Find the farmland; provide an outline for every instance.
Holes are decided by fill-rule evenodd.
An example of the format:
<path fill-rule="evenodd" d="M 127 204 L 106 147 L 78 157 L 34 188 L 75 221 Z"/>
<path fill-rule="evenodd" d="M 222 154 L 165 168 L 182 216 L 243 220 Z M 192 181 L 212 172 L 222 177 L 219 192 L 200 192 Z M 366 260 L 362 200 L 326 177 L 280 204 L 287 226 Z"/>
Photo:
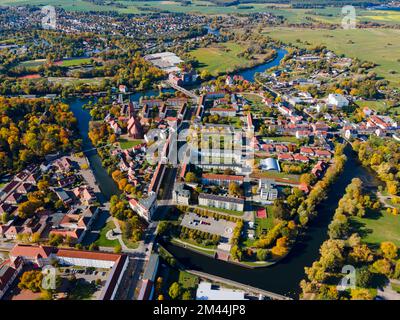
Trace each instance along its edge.
<path fill-rule="evenodd" d="M 160 0 L 150 1 L 130 1 L 126 0 L 114 1 L 119 5 L 117 6 L 110 2 L 105 4 L 97 3 L 81 0 L 49 0 L 45 2 L 42 0 L 0 0 L 0 5 L 36 5 L 38 6 L 51 5 L 62 8 L 68 11 L 116 11 L 120 13 L 139 14 L 151 11 L 157 11 L 161 10 L 170 12 L 191 13 L 218 15 L 237 13 L 269 12 L 286 18 L 289 23 L 304 23 L 309 22 L 309 17 L 319 22 L 330 23 L 340 23 L 342 16 L 340 7 L 337 8 L 331 7 L 316 9 L 291 9 L 288 4 L 270 3 L 246 3 L 229 6 L 221 6 L 209 1 L 201 0 L 193 0 L 188 4 L 184 4 L 179 1 L 164 1 Z M 359 21 L 366 22 L 375 22 L 391 24 L 400 23 L 400 12 L 392 11 L 363 10 L 357 9 L 356 13 Z"/>
<path fill-rule="evenodd" d="M 400 72 L 400 61 L 397 53 L 400 52 L 400 30 L 386 29 L 364 29 L 346 30 L 342 29 L 328 30 L 289 28 L 275 28 L 266 30 L 265 34 L 287 43 L 291 43 L 301 47 L 310 47 L 321 44 L 334 51 L 338 54 L 343 54 L 347 56 L 373 62 L 378 65 L 373 69 L 378 75 L 389 80 L 394 85 L 399 85 L 400 81 L 398 75 Z"/>

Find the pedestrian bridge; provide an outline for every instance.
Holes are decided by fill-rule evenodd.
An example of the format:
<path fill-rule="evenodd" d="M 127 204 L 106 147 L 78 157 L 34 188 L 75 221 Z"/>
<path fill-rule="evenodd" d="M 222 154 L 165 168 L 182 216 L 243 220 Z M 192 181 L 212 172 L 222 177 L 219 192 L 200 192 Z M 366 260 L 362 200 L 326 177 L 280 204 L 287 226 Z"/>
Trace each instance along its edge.
<path fill-rule="evenodd" d="M 196 102 L 197 104 L 200 98 L 200 97 L 195 94 L 195 93 L 175 84 L 168 80 L 167 81 L 166 79 L 165 84 L 183 93 L 187 96 L 191 98 L 196 100 Z"/>

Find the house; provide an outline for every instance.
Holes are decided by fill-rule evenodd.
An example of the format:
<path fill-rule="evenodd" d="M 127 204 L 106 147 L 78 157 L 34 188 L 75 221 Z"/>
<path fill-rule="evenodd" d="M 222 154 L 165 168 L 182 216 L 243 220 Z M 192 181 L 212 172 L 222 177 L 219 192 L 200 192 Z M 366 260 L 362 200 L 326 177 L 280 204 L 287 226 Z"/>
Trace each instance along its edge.
<path fill-rule="evenodd" d="M 339 94 L 330 94 L 328 95 L 327 104 L 329 105 L 337 108 L 340 109 L 349 105 L 349 102 L 343 95 Z"/>
<path fill-rule="evenodd" d="M 231 197 L 209 194 L 201 193 L 198 198 L 199 202 L 199 205 L 209 207 L 214 207 L 216 208 L 242 212 L 244 209 L 244 199 L 240 198 Z"/>
<path fill-rule="evenodd" d="M 279 154 L 278 155 L 278 160 L 281 161 L 293 161 L 294 159 L 292 155 L 290 154 L 285 153 L 281 153 Z"/>
<path fill-rule="evenodd" d="M 328 164 L 326 162 L 322 161 L 318 161 L 318 162 L 313 168 L 311 172 L 312 174 L 318 178 L 321 178 L 328 167 Z"/>
<path fill-rule="evenodd" d="M 58 171 L 67 173 L 70 172 L 73 166 L 73 164 L 71 160 L 67 157 L 63 157 L 54 161 L 53 165 Z"/>
<path fill-rule="evenodd" d="M 306 156 L 313 157 L 315 154 L 313 149 L 309 147 L 301 147 L 300 150 L 300 154 Z"/>
<path fill-rule="evenodd" d="M 325 150 L 317 149 L 315 151 L 315 156 L 318 158 L 326 159 L 330 159 L 331 157 L 331 152 L 329 150 Z"/>
<path fill-rule="evenodd" d="M 92 189 L 88 186 L 80 186 L 74 189 L 73 188 L 73 193 L 77 199 L 78 198 L 81 202 L 81 203 L 87 206 L 96 201 L 96 197 Z"/>
<path fill-rule="evenodd" d="M 61 188 L 55 188 L 54 191 L 58 197 L 63 203 L 64 205 L 69 206 L 73 201 L 73 200 L 66 191 Z"/>
<path fill-rule="evenodd" d="M 293 160 L 298 162 L 307 163 L 309 162 L 309 158 L 308 157 L 298 153 L 297 153 L 293 155 Z"/>
<path fill-rule="evenodd" d="M 260 193 L 260 198 L 264 201 L 272 202 L 273 201 L 278 198 L 278 191 L 274 186 L 274 181 L 269 179 L 260 179 L 259 182 L 259 186 L 258 190 Z"/>
<path fill-rule="evenodd" d="M 157 197 L 156 193 L 152 192 L 151 192 L 147 198 L 143 198 L 139 200 L 133 199 L 129 200 L 129 204 L 132 210 L 133 210 L 141 216 L 148 221 L 152 221 L 153 216 L 157 208 L 157 203 L 156 199 Z"/>
<path fill-rule="evenodd" d="M 20 273 L 22 269 L 23 265 L 22 260 L 21 258 L 18 258 L 13 261 L 12 261 L 8 259 L 0 263 L 0 300 L 1 300 L 14 281 Z"/>
<path fill-rule="evenodd" d="M 215 184 L 221 186 L 228 187 L 230 183 L 234 183 L 238 185 L 242 184 L 244 180 L 244 176 L 217 174 L 206 173 L 202 175 L 202 183 L 206 185 L 213 184 Z"/>
<path fill-rule="evenodd" d="M 174 187 L 173 194 L 173 200 L 178 204 L 189 205 L 191 194 L 189 190 L 185 189 L 185 185 L 181 183 L 176 183 Z"/>

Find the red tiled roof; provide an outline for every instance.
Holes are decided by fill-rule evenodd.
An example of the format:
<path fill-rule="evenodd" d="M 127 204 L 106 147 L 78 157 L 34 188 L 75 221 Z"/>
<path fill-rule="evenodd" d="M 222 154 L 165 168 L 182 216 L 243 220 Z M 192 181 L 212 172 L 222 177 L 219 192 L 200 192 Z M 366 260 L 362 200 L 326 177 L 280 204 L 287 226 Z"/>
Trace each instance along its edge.
<path fill-rule="evenodd" d="M 43 258 L 48 258 L 50 254 L 55 252 L 57 249 L 53 247 L 45 246 L 40 246 L 22 245 L 18 244 L 13 247 L 13 248 L 10 253 L 10 256 L 15 257 L 21 256 L 24 257 L 35 258 L 39 256 L 39 255 Z"/>

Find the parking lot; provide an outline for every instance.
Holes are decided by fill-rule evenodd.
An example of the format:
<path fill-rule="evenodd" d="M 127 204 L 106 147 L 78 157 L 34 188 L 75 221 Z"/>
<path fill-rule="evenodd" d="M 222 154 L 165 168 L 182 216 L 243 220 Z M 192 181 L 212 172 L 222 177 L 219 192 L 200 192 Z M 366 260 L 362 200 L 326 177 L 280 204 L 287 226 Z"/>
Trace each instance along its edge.
<path fill-rule="evenodd" d="M 233 231 L 236 225 L 234 222 L 227 221 L 223 219 L 216 220 L 211 217 L 202 217 L 194 213 L 190 212 L 185 215 L 182 220 L 181 225 L 192 229 L 196 229 L 205 232 L 218 235 L 224 238 L 229 239 L 233 236 Z"/>

